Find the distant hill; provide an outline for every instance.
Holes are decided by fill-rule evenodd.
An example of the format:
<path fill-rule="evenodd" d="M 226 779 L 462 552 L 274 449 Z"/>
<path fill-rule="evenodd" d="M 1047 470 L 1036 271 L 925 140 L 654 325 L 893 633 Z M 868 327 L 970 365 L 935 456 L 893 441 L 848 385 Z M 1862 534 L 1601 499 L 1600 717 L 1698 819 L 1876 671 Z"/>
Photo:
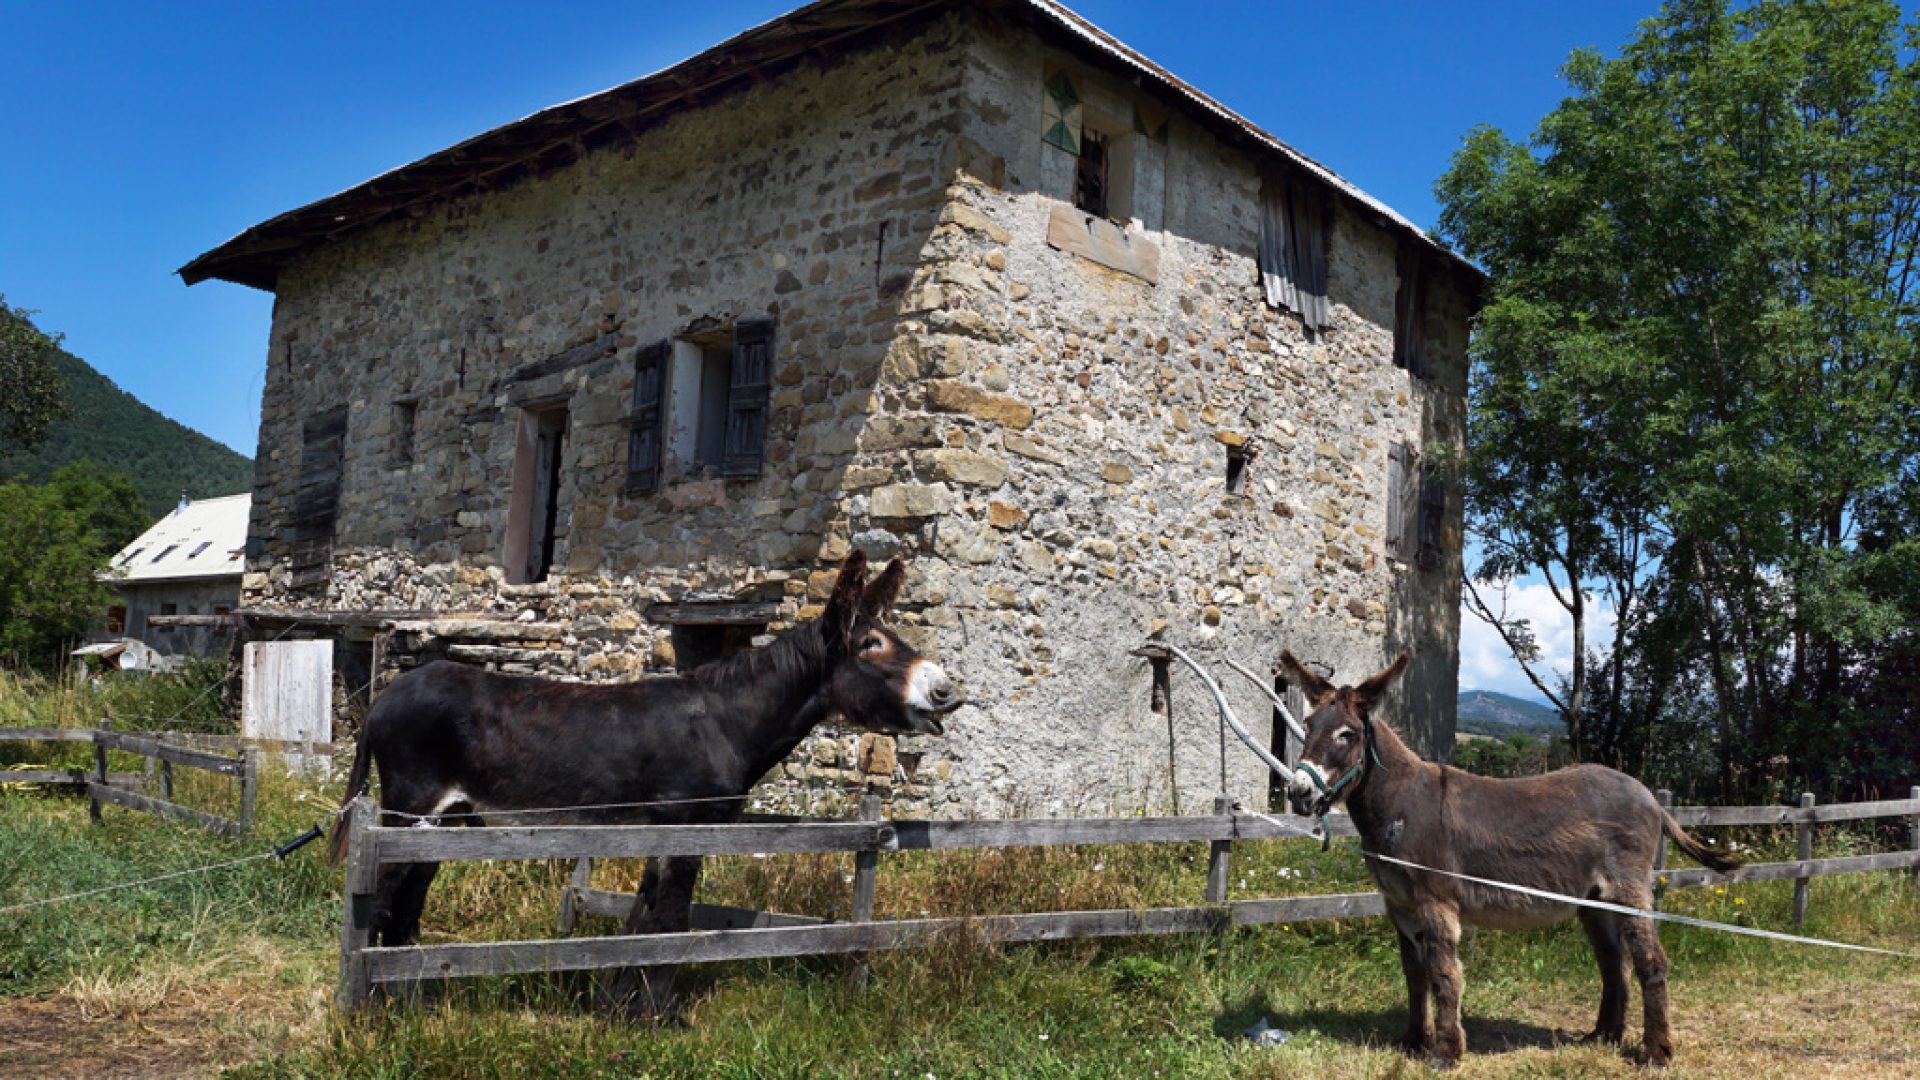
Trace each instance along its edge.
<path fill-rule="evenodd" d="M 52 359 L 64 382 L 74 414 L 50 428 L 45 439 L 31 451 L 0 450 L 0 480 L 44 481 L 61 466 L 83 458 L 129 477 L 148 511 L 158 518 L 177 504 L 183 491 L 194 499 L 248 492 L 254 475 L 251 459 L 168 418 L 134 398 L 83 361 L 57 348 Z"/>
<path fill-rule="evenodd" d="M 1563 732 L 1564 727 L 1558 712 L 1551 707 L 1497 692 L 1469 691 L 1458 695 L 1458 731 L 1500 738 L 1522 733 L 1540 737 Z"/>

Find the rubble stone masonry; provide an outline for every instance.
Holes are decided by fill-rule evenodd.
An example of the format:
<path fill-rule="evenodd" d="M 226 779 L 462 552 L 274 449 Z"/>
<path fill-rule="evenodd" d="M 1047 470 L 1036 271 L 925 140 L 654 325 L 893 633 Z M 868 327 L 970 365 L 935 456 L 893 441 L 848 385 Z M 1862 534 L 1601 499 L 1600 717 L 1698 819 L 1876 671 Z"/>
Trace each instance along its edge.
<path fill-rule="evenodd" d="M 885 745 L 832 730 L 803 746 L 764 795 L 799 802 L 876 773 L 896 793 L 896 812 L 1078 814 L 1145 808 L 1203 810 L 1220 784 L 1220 737 L 1210 696 L 1176 666 L 1170 716 L 1155 705 L 1150 665 L 1127 654 L 1152 636 L 1265 671 L 1284 645 L 1356 682 L 1410 647 L 1415 665 L 1384 711 L 1432 754 L 1451 750 L 1457 661 L 1460 516 L 1457 486 L 1447 502 L 1442 564 L 1426 569 L 1386 554 L 1389 445 L 1405 442 L 1440 463 L 1463 436 L 1467 286 L 1442 276 L 1428 320 L 1434 377 L 1419 379 L 1392 364 L 1397 238 L 1358 204 L 1338 200 L 1329 252 L 1334 325 L 1316 336 L 1263 300 L 1255 258 L 1264 154 L 1225 143 L 1166 101 L 1030 32 L 962 12 L 832 62 L 816 61 L 642 131 L 635 144 L 506 188 L 333 240 L 282 272 L 271 340 L 244 602 L 254 607 L 423 613 L 398 622 L 385 655 L 396 668 L 431 655 L 571 678 L 621 680 L 674 670 L 672 628 L 647 618 L 650 605 L 715 599 L 776 604 L 770 632 L 813 614 L 850 547 L 913 560 L 897 627 L 966 684 L 972 703 L 948 719 L 948 735 Z M 766 464 L 758 478 L 728 479 L 670 468 L 656 493 L 624 495 L 635 352 L 649 341 L 696 335 L 753 315 L 776 319 Z M 1127 221 L 1089 235 L 1156 262 L 1155 282 L 1060 244 L 1055 217 L 1071 201 L 1071 156 L 1041 140 L 1043 79 L 1070 74 L 1092 113 L 1168 117 L 1159 134 L 1124 137 Z M 551 576 L 510 585 L 503 560 L 521 412 L 558 404 L 568 409 Z M 289 517 L 302 483 L 302 423 L 344 402 L 349 410 L 330 560 L 317 585 L 297 577 Z M 1226 787 L 1264 808 L 1268 783 L 1250 754 L 1228 747 Z M 1258 691 L 1220 669 L 1241 719 L 1267 733 L 1272 710 Z M 1227 491 L 1228 453 L 1248 456 L 1240 492 Z"/>

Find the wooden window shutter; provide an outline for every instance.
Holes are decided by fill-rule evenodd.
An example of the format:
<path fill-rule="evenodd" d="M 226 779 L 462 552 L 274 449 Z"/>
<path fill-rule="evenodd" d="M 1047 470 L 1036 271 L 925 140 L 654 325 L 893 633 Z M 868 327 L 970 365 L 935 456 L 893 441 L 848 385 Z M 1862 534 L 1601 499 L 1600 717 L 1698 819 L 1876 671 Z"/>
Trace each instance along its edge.
<path fill-rule="evenodd" d="M 728 399 L 724 449 L 719 474 L 728 477 L 749 477 L 759 475 L 763 465 L 768 428 L 770 390 L 775 324 L 772 318 L 742 318 L 735 324 L 735 343 Z"/>
<path fill-rule="evenodd" d="M 671 347 L 671 341 L 663 340 L 641 347 L 636 356 L 633 390 L 628 420 L 630 426 L 628 467 L 624 491 L 631 494 L 655 491 L 658 487 L 662 454 L 663 411 L 665 400 L 663 390 Z"/>
<path fill-rule="evenodd" d="M 1420 472 L 1419 518 L 1418 525 L 1418 563 L 1424 569 L 1435 569 L 1441 565 L 1443 556 L 1442 537 L 1447 500 L 1445 483 L 1431 467 L 1423 467 Z"/>
<path fill-rule="evenodd" d="M 1411 451 L 1406 445 L 1396 442 L 1389 445 L 1387 506 L 1386 549 L 1389 557 L 1401 561 L 1409 561 L 1412 555 L 1406 542 L 1406 527 L 1407 513 L 1410 508 L 1408 476 L 1412 471 Z"/>

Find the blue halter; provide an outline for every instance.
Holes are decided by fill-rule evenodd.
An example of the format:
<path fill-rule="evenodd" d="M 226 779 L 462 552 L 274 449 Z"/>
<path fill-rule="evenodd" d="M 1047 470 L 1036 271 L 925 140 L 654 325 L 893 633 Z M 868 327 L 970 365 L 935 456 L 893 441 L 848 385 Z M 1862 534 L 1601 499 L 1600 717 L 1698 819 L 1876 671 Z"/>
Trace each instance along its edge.
<path fill-rule="evenodd" d="M 1384 764 L 1378 753 L 1372 720 L 1369 716 L 1362 719 L 1366 749 L 1365 754 L 1336 781 L 1330 786 L 1325 783 L 1317 768 L 1307 772 L 1307 776 L 1325 797 L 1326 810 L 1317 815 L 1323 838 L 1323 851 L 1330 849 L 1331 836 L 1328 815 L 1339 793 L 1359 777 L 1369 758 L 1377 766 L 1384 768 Z"/>

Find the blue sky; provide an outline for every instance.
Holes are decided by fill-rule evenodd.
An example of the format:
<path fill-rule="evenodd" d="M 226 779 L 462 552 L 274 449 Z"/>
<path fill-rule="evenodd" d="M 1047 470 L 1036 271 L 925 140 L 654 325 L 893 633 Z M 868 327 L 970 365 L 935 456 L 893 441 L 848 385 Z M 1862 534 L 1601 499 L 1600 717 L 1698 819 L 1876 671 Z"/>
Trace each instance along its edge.
<path fill-rule="evenodd" d="M 272 297 L 219 281 L 186 289 L 172 271 L 246 227 L 514 118 L 657 70 L 794 6 L 787 0 L 716 0 L 691 6 L 641 3 L 268 3 L 115 4 L 0 0 L 0 293 L 124 388 L 170 416 L 250 455 L 253 451 Z M 1616 50 L 1654 3 L 1169 3 L 1164 0 L 1079 0 L 1075 10 L 1426 227 L 1437 215 L 1430 188 L 1464 133 L 1482 122 L 1524 134 L 1565 95 L 1556 71 L 1574 47 Z"/>

